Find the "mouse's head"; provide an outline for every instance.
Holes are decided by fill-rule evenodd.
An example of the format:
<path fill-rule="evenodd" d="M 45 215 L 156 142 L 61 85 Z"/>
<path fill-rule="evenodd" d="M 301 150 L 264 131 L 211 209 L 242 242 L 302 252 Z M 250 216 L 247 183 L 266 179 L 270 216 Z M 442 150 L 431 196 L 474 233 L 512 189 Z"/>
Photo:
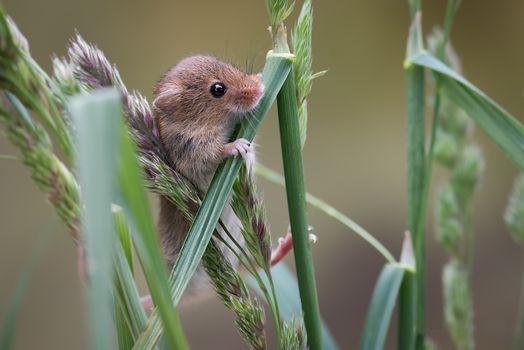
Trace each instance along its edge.
<path fill-rule="evenodd" d="M 234 118 L 254 109 L 258 104 L 263 95 L 264 88 L 259 76 L 255 74 L 248 74 L 231 65 L 210 56 L 203 56 L 199 55 L 186 58 L 168 71 L 156 85 L 154 93 L 154 108 L 165 116 L 177 121 L 184 121 L 188 119 L 212 122 L 226 122 Z"/>

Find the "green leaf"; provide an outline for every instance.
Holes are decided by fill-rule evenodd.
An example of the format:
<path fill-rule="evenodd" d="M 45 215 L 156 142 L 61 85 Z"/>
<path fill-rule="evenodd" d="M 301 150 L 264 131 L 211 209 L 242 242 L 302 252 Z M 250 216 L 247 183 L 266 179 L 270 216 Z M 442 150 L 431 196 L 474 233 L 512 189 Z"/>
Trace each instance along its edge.
<path fill-rule="evenodd" d="M 130 349 L 141 333 L 145 328 L 147 317 L 141 304 L 139 294 L 133 277 L 132 262 L 132 253 L 133 245 L 131 239 L 131 234 L 126 222 L 123 209 L 117 206 L 113 206 L 113 212 L 119 238 L 120 244 L 117 245 L 114 257 L 115 281 L 114 291 L 115 295 L 115 309 L 120 349 Z"/>
<path fill-rule="evenodd" d="M 112 300 L 111 292 L 112 276 L 112 261 L 113 249 L 116 239 L 110 207 L 115 192 L 116 184 L 118 146 L 119 120 L 121 114 L 120 95 L 114 90 L 104 90 L 85 95 L 75 97 L 70 100 L 69 108 L 77 135 L 77 165 L 85 208 L 83 224 L 87 246 L 87 266 L 97 266 L 89 272 L 88 305 L 91 347 L 95 349 L 108 349 L 115 348 L 114 327 L 110 307 Z"/>
<path fill-rule="evenodd" d="M 360 350 L 383 350 L 394 307 L 404 274 L 404 268 L 401 264 L 396 264 L 387 263 L 384 267 L 376 284 L 368 311 L 364 328 L 364 332 L 361 341 Z"/>
<path fill-rule="evenodd" d="M 384 346 L 395 303 L 400 290 L 400 298 L 410 297 L 407 301 L 399 306 L 399 312 L 403 317 L 400 318 L 400 327 L 403 331 L 407 330 L 406 327 L 411 327 L 406 334 L 399 333 L 399 344 L 407 344 L 408 339 L 410 347 L 400 347 L 400 349 L 411 349 L 414 343 L 415 311 L 415 284 L 414 275 L 416 262 L 410 234 L 407 231 L 404 236 L 401 254 L 400 263 L 389 263 L 385 265 L 377 281 L 368 311 L 367 315 L 360 347 L 361 350 L 377 349 L 384 349 Z M 409 283 L 412 288 L 401 290 L 401 288 L 405 283 Z M 403 294 L 406 290 L 412 292 Z M 409 317 L 408 323 L 404 317 Z"/>
<path fill-rule="evenodd" d="M 110 312 L 112 275 L 114 266 L 122 288 L 120 292 L 129 293 L 125 298 L 130 311 L 136 318 L 135 326 L 130 323 L 129 329 L 137 335 L 143 328 L 143 316 L 138 309 L 138 295 L 132 284 L 131 272 L 122 268 L 129 264 L 124 252 L 114 249 L 117 241 L 111 210 L 112 200 L 121 199 L 127 216 L 137 229 L 132 230 L 139 259 L 154 302 L 158 307 L 166 332 L 166 339 L 172 348 L 187 349 L 176 310 L 170 298 L 168 282 L 162 255 L 145 194 L 134 148 L 127 129 L 123 123 L 120 94 L 114 89 L 103 89 L 90 94 L 79 96 L 71 99 L 70 110 L 78 133 L 79 165 L 84 200 L 86 205 L 85 228 L 89 256 L 97 267 L 90 278 L 89 298 L 90 322 L 94 349 L 103 349 L 114 348 L 113 325 Z M 129 256 L 129 244 L 126 231 L 120 233 Z M 116 254 L 117 266 L 111 265 Z"/>
<path fill-rule="evenodd" d="M 113 216 L 115 221 L 116 229 L 121 246 L 131 273 L 132 275 L 134 272 L 134 260 L 132 236 L 129 228 L 127 224 L 124 212 L 122 208 L 114 204 L 112 207 Z"/>
<path fill-rule="evenodd" d="M 242 158 L 229 158 L 222 163 L 217 170 L 195 219 L 185 241 L 172 272 L 170 278 L 172 298 L 175 303 L 179 301 L 185 289 L 197 267 L 203 255 L 223 209 L 229 197 L 230 192 L 241 165 Z M 293 56 L 289 54 L 277 54 L 270 52 L 267 57 L 267 61 L 262 74 L 262 79 L 265 86 L 265 94 L 256 110 L 250 113 L 242 124 L 236 138 L 245 138 L 249 140 L 253 139 L 259 124 L 271 106 L 279 90 L 290 71 Z M 162 332 L 156 311 L 150 318 L 147 329 L 141 336 L 134 348 L 138 349 L 152 349 L 158 341 Z"/>
<path fill-rule="evenodd" d="M 117 300 L 114 305 L 115 321 L 117 334 L 118 346 L 119 350 L 124 350 L 131 349 L 134 343 L 133 336 L 129 327 L 127 323 L 126 316 L 123 311 L 122 307 L 117 304 Z"/>
<path fill-rule="evenodd" d="M 513 161 L 518 166 L 520 170 L 524 170 L 524 126 L 517 120 L 491 99 L 486 94 L 476 87 L 455 71 L 434 56 L 427 52 L 420 52 L 408 58 L 408 63 L 415 66 L 427 68 L 433 71 L 437 76 L 441 85 L 441 89 L 446 95 L 450 99 L 467 113 L 486 133 Z"/>
<path fill-rule="evenodd" d="M 284 321 L 290 321 L 295 317 L 300 316 L 302 311 L 298 286 L 296 278 L 282 261 L 271 269 L 271 274 L 276 292 L 276 297 L 278 301 L 281 316 Z M 322 320 L 322 333 L 323 349 L 328 350 L 336 350 L 338 347 L 327 325 Z M 251 276 L 248 276 L 247 281 L 253 290 L 263 298 L 264 294 L 258 285 L 257 281 Z M 268 281 L 267 276 L 263 275 L 262 278 L 267 290 L 271 289 Z"/>
<path fill-rule="evenodd" d="M 115 269 L 114 292 L 115 301 L 114 304 L 118 339 L 119 349 L 130 349 L 138 338 L 145 328 L 147 318 L 141 303 L 137 288 L 122 248 L 118 246 L 115 253 L 114 262 Z"/>

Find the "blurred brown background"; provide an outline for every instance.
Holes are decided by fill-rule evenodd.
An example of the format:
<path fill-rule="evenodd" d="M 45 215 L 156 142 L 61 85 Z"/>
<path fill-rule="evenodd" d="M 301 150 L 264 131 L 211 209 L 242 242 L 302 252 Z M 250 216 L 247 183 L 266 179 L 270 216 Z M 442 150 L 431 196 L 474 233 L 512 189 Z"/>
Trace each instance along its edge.
<path fill-rule="evenodd" d="M 310 115 L 308 142 L 304 152 L 308 190 L 331 203 L 366 228 L 397 254 L 406 225 L 405 97 L 402 65 L 408 24 L 407 1 L 314 1 L 314 70 L 329 69 L 329 74 L 315 82 L 309 105 Z M 263 1 L 127 1 L 3 0 L 4 4 L 30 42 L 32 54 L 44 68 L 49 69 L 52 53 L 63 55 L 68 40 L 77 29 L 88 41 L 96 42 L 119 68 L 125 83 L 149 96 L 153 84 L 166 69 L 188 54 L 200 52 L 212 53 L 245 67 L 260 69 L 270 43 L 266 29 L 268 24 Z M 8 301 L 24 263 L 43 236 L 49 241 L 35 272 L 19 321 L 15 349 L 82 349 L 87 348 L 84 295 L 77 275 L 74 245 L 21 164 L 1 160 L 0 165 L 0 315 L 4 315 Z M 478 128 L 475 136 L 485 152 L 487 168 L 475 206 L 476 248 L 476 267 L 473 279 L 477 349 L 505 349 L 510 347 L 522 270 L 522 252 L 511 240 L 503 226 L 502 215 L 517 170 Z M 516 0 L 498 1 L 465 0 L 457 18 L 451 37 L 462 59 L 466 76 L 514 115 L 524 116 L 524 2 Z M 314 252 L 321 311 L 342 349 L 356 349 L 373 286 L 385 260 L 348 229 L 310 207 L 309 215 L 319 237 Z M 244 349 L 232 324 L 233 316 L 214 299 L 194 307 L 181 310 L 184 327 L 193 349 Z M 444 349 L 452 348 L 442 318 L 440 274 L 445 257 L 434 242 L 433 225 L 430 218 L 428 237 L 428 334 Z M 263 124 L 259 136 L 259 160 L 280 171 L 281 163 L 276 118 L 273 112 Z M 287 227 L 284 193 L 281 189 L 262 181 L 260 187 L 264 191 L 274 236 L 282 235 Z M 424 22 L 426 33 L 442 20 L 445 5 L 443 1 L 424 1 Z M 0 154 L 17 154 L 3 136 L 0 140 Z M 440 183 L 446 174 L 437 167 L 434 184 Z M 394 348 L 394 330 L 389 348 Z"/>

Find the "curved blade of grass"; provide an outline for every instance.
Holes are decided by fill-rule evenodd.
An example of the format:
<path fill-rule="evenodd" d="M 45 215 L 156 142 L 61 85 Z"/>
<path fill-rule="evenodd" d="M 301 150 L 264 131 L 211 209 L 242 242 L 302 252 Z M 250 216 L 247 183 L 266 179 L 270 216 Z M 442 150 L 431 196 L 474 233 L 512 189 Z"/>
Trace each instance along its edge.
<path fill-rule="evenodd" d="M 406 233 L 403 244 L 400 263 L 389 263 L 385 265 L 377 281 L 373 294 L 366 319 L 360 347 L 361 350 L 379 350 L 384 349 L 384 347 L 395 303 L 402 284 L 409 278 L 413 278 L 415 266 L 415 258 L 409 233 Z M 403 315 L 407 311 L 409 316 L 413 318 L 415 314 L 413 295 L 409 295 L 410 297 L 409 303 L 401 305 L 399 312 Z M 410 311 L 402 309 L 407 305 L 412 306 Z M 410 337 L 411 346 L 413 345 L 414 338 Z M 414 327 L 414 322 L 409 322 L 410 327 Z M 410 349 L 411 347 L 400 347 L 400 349 Z M 407 335 L 411 336 L 414 331 L 410 331 Z M 399 337 L 399 342 L 406 337 Z M 403 323 L 403 317 L 399 320 Z"/>
<path fill-rule="evenodd" d="M 292 320 L 295 316 L 300 315 L 302 311 L 298 286 L 296 278 L 286 265 L 282 261 L 271 269 L 271 274 L 276 292 L 276 297 L 280 307 L 279 309 L 283 320 L 288 321 Z M 322 320 L 322 331 L 323 349 L 328 350 L 337 350 L 338 347 L 327 325 Z M 265 297 L 257 282 L 252 276 L 248 276 L 247 281 L 250 287 L 258 294 L 262 297 Z M 263 282 L 268 290 L 271 289 L 266 275 L 262 275 Z"/>
<path fill-rule="evenodd" d="M 76 162 L 79 172 L 79 176 L 85 207 L 83 225 L 87 248 L 88 262 L 96 263 L 96 268 L 90 271 L 88 291 L 88 307 L 91 348 L 96 349 L 108 349 L 115 348 L 114 329 L 110 306 L 112 302 L 111 288 L 112 282 L 112 263 L 113 249 L 116 239 L 110 207 L 114 196 L 117 170 L 118 140 L 115 136 L 119 131 L 119 118 L 121 114 L 120 95 L 114 90 L 104 90 L 85 95 L 75 97 L 70 100 L 69 107 L 77 135 L 77 157 Z"/>
<path fill-rule="evenodd" d="M 415 54 L 408 58 L 408 65 L 422 67 L 430 69 L 438 76 L 442 91 L 456 104 L 462 108 L 513 161 L 519 168 L 520 170 L 524 170 L 524 126 L 516 119 L 491 99 L 483 92 L 464 78 L 458 73 L 430 53 L 424 51 Z"/>
<path fill-rule="evenodd" d="M 188 234 L 170 277 L 172 298 L 175 303 L 179 301 L 185 289 L 197 267 L 203 255 L 223 209 L 227 201 L 235 179 L 241 166 L 242 159 L 236 157 L 225 160 L 218 168 Z M 293 56 L 288 54 L 276 54 L 269 51 L 262 76 L 265 87 L 265 93 L 258 107 L 245 118 L 236 137 L 250 140 L 254 138 L 257 127 L 270 108 L 291 68 Z M 143 333 L 134 348 L 139 349 L 152 349 L 157 343 L 162 332 L 156 309 L 149 320 L 147 328 Z"/>
<path fill-rule="evenodd" d="M 307 192 L 306 193 L 306 202 L 315 208 L 321 211 L 328 216 L 333 218 L 341 223 L 350 229 L 368 243 L 389 262 L 393 264 L 396 260 L 386 247 L 372 235 L 361 226 L 338 210 L 319 198 Z M 285 187 L 285 181 L 284 177 L 275 171 L 264 165 L 257 163 L 254 167 L 254 171 L 256 175 L 265 179 L 275 184 Z"/>
<path fill-rule="evenodd" d="M 384 267 L 379 277 L 375 287 L 366 319 L 363 336 L 361 341 L 360 350 L 383 350 L 390 323 L 392 314 L 404 273 L 404 268 L 399 264 L 395 264 L 388 263 Z"/>

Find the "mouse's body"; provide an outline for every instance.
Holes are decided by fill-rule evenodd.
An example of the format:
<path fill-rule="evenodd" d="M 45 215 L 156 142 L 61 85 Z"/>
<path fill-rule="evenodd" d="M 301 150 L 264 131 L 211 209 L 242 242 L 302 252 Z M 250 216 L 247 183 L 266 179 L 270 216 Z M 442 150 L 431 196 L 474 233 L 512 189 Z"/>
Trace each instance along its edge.
<path fill-rule="evenodd" d="M 248 153 L 251 145 L 245 140 L 241 139 L 229 142 L 235 127 L 245 113 L 254 109 L 263 95 L 263 85 L 258 75 L 251 75 L 243 72 L 231 65 L 210 56 L 192 56 L 183 60 L 168 71 L 157 84 L 154 90 L 154 108 L 161 139 L 172 161 L 174 168 L 186 177 L 204 194 L 208 187 L 217 167 L 225 157 Z M 164 196 L 160 200 L 160 212 L 158 228 L 168 269 L 172 268 L 191 224 L 176 207 Z M 183 296 L 185 300 L 204 294 L 203 291 L 210 290 L 207 275 L 200 266 Z M 240 233 L 240 224 L 228 203 L 220 218 L 235 238 L 243 244 L 243 240 Z M 225 255 L 235 264 L 232 254 L 228 249 L 222 249 Z"/>

